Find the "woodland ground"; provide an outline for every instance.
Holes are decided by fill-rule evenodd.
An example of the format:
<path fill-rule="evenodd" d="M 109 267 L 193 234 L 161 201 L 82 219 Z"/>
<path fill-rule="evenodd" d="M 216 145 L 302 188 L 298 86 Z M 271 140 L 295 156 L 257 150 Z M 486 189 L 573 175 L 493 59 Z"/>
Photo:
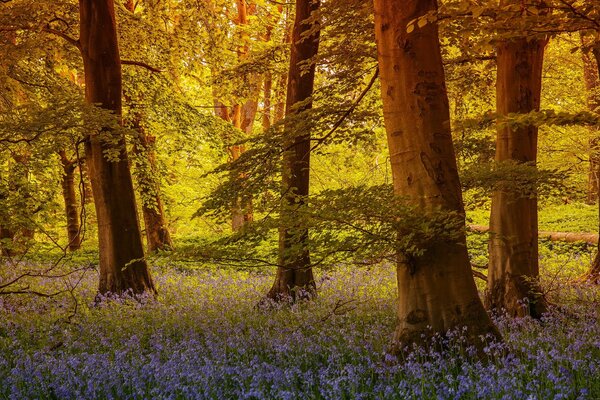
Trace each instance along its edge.
<path fill-rule="evenodd" d="M 543 286 L 554 307 L 541 321 L 495 317 L 506 343 L 487 345 L 485 359 L 479 359 L 462 343 L 460 331 L 438 339 L 431 352 L 417 350 L 407 359 L 397 360 L 385 353 L 395 324 L 395 278 L 392 266 L 346 267 L 317 271 L 319 297 L 314 301 L 264 311 L 255 307 L 272 283 L 272 271 L 210 268 L 171 258 L 155 258 L 153 271 L 160 293 L 158 299 L 94 301 L 97 279 L 93 271 L 87 274 L 74 294 L 79 302 L 76 314 L 71 317 L 74 301 L 69 295 L 49 299 L 34 297 L 0 297 L 0 399 L 109 399 L 267 398 L 288 399 L 321 398 L 403 399 L 408 398 L 454 399 L 600 399 L 600 289 L 574 281 L 588 267 L 593 250 L 585 245 L 541 242 Z M 470 248 L 475 259 L 485 257 L 485 236 L 470 236 Z M 573 226 L 591 223 L 567 215 Z M 81 266 L 85 260 L 85 255 L 72 261 Z M 40 282 L 52 286 L 58 282 Z"/>

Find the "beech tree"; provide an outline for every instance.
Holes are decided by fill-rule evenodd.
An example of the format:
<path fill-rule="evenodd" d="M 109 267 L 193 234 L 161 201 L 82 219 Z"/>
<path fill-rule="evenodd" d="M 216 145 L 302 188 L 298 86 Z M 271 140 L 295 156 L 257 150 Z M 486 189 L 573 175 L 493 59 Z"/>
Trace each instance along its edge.
<path fill-rule="evenodd" d="M 490 218 L 489 267 L 486 295 L 486 306 L 491 309 L 504 309 L 510 314 L 516 316 L 530 315 L 539 318 L 546 309 L 546 305 L 537 281 L 539 276 L 538 241 L 538 215 L 536 195 L 527 196 L 500 182 L 499 188 L 492 193 L 491 213 Z M 497 115 L 506 116 L 512 113 L 523 114 L 539 110 L 544 52 L 547 42 L 546 38 L 520 36 L 502 40 L 497 47 Z M 495 160 L 499 163 L 512 162 L 535 165 L 537 160 L 537 145 L 538 127 L 531 125 L 513 125 L 500 122 L 497 127 L 496 150 Z M 512 0 L 501 0 L 500 7 L 519 3 Z M 533 5 L 541 3 L 533 1 Z"/>
<path fill-rule="evenodd" d="M 268 294 L 269 298 L 276 299 L 305 297 L 317 293 L 311 264 L 308 240 L 308 229 L 303 226 L 302 209 L 306 207 L 309 190 L 311 135 L 310 131 L 300 131 L 287 122 L 285 127 L 284 154 L 282 176 L 282 197 L 281 218 L 282 224 L 279 231 L 279 261 L 275 281 Z M 311 61 L 318 53 L 320 33 L 318 22 L 313 21 L 320 6 L 320 0 L 297 0 L 296 5 L 295 21 L 293 29 L 286 101 L 286 117 L 297 115 L 311 109 L 315 74 L 315 64 Z"/>
<path fill-rule="evenodd" d="M 68 249 L 71 251 L 77 251 L 81 246 L 81 223 L 76 192 L 75 177 L 75 173 L 77 166 L 77 159 L 71 159 L 67 156 L 66 151 L 62 150 L 59 154 L 64 174 L 61 179 L 61 184 L 64 202 L 65 202 L 65 212 L 67 221 Z"/>
<path fill-rule="evenodd" d="M 148 251 L 153 252 L 160 250 L 173 250 L 173 243 L 167 225 L 162 198 L 160 192 L 160 186 L 157 178 L 158 170 L 154 148 L 156 138 L 145 131 L 143 109 L 135 104 L 131 94 L 125 94 L 124 98 L 129 105 L 130 113 L 127 124 L 137 133 L 134 139 L 133 158 L 135 166 L 135 173 L 139 188 Z M 133 0 L 126 0 L 125 7 L 130 13 L 134 14 L 137 6 Z M 138 103 L 142 103 L 140 98 Z"/>
<path fill-rule="evenodd" d="M 463 326 L 467 327 L 467 338 L 477 346 L 480 335 L 500 336 L 481 303 L 472 275 L 464 230 L 464 215 L 462 197 L 450 128 L 450 118 L 437 24 L 429 23 L 420 28 L 408 27 L 411 21 L 437 9 L 437 0 L 375 0 L 375 24 L 385 125 L 388 140 L 395 195 L 402 196 L 426 215 L 439 210 L 455 213 L 462 225 L 457 242 L 431 241 L 422 257 L 407 257 L 398 253 L 397 272 L 399 300 L 398 305 L 398 324 L 394 338 L 394 346 L 397 351 L 413 343 L 420 343 L 432 332 L 445 332 L 450 329 Z"/>
<path fill-rule="evenodd" d="M 87 136 L 85 145 L 86 159 L 90 177 L 98 222 L 98 229 L 100 260 L 100 272 L 99 293 L 121 293 L 127 291 L 138 293 L 155 290 L 145 259 L 138 220 L 131 174 L 129 168 L 124 136 L 121 132 L 107 129 L 102 133 Z M 122 103 L 122 91 L 121 64 L 117 39 L 117 32 L 113 0 L 80 0 L 80 37 L 77 43 L 80 49 L 83 60 L 85 76 L 85 99 L 91 104 L 98 104 L 103 108 L 114 112 L 116 118 L 121 119 Z M 107 159 L 106 152 L 115 154 L 115 159 Z"/>
<path fill-rule="evenodd" d="M 586 43 L 586 38 L 582 35 L 582 45 L 591 47 L 590 51 L 582 51 L 584 66 L 584 77 L 588 94 L 588 107 L 591 112 L 598 112 L 600 104 L 600 44 L 595 38 L 592 43 Z M 590 142 L 590 152 L 589 156 L 590 160 L 587 203 L 592 204 L 598 202 L 598 195 L 600 192 L 600 139 L 597 128 L 593 128 L 595 133 Z M 596 283 L 600 283 L 600 242 L 597 247 L 597 251 L 586 277 L 590 281 Z M 599 217 L 600 215 L 600 206 L 599 208 Z M 599 231 L 600 229 L 600 220 L 599 222 Z"/>
<path fill-rule="evenodd" d="M 591 51 L 582 51 L 582 56 L 585 84 L 587 92 L 587 103 L 588 109 L 592 112 L 597 112 L 600 105 L 600 81 L 599 70 L 597 66 L 596 53 L 600 59 L 600 49 L 596 43 L 586 44 L 586 36 L 582 36 L 582 43 L 583 47 L 591 45 L 592 47 Z M 593 206 L 598 200 L 598 194 L 600 163 L 598 152 L 600 150 L 599 145 L 600 139 L 596 128 L 592 128 L 595 134 L 589 142 L 590 151 L 589 160 L 587 203 Z"/>

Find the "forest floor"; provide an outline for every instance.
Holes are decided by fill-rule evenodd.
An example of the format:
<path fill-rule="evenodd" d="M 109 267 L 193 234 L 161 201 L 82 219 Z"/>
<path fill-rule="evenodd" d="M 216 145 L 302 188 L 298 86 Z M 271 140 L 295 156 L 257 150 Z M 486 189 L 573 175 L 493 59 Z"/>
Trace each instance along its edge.
<path fill-rule="evenodd" d="M 104 299 L 95 304 L 96 276 L 92 270 L 72 294 L 50 298 L 0 296 L 0 399 L 203 399 L 207 398 L 256 399 L 484 399 L 599 399 L 600 391 L 600 289 L 572 280 L 586 269 L 590 254 L 576 247 L 547 249 L 553 256 L 543 259 L 544 287 L 555 306 L 542 320 L 494 318 L 504 337 L 504 344 L 488 343 L 485 360 L 479 360 L 462 341 L 460 331 L 439 339 L 433 351 L 416 351 L 407 359 L 397 360 L 386 353 L 395 324 L 396 283 L 392 266 L 361 268 L 340 267 L 334 271 L 318 270 L 319 297 L 314 301 L 264 310 L 255 307 L 271 285 L 271 271 L 253 271 L 195 268 L 189 264 L 163 262 L 153 270 L 160 295 L 157 299 Z M 79 305 L 73 316 L 74 297 Z"/>

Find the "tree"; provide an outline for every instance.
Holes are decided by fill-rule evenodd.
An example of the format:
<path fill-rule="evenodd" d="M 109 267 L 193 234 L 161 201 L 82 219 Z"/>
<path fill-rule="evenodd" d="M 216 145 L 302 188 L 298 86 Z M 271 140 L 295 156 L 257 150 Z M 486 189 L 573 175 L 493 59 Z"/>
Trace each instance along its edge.
<path fill-rule="evenodd" d="M 64 201 L 65 203 L 65 210 L 67 222 L 68 244 L 69 251 L 77 251 L 81 246 L 81 229 L 75 185 L 75 171 L 77 167 L 77 160 L 71 160 L 63 149 L 59 154 L 64 174 L 61 179 L 61 183 Z"/>
<path fill-rule="evenodd" d="M 145 259 L 138 220 L 131 174 L 129 168 L 124 136 L 122 132 L 108 128 L 99 134 L 87 136 L 85 146 L 86 156 L 93 193 L 98 222 L 99 249 L 100 255 L 100 272 L 99 293 L 120 293 L 131 291 L 136 294 L 155 290 Z M 121 119 L 122 98 L 121 60 L 120 62 L 113 0 L 80 0 L 80 37 L 78 43 L 83 60 L 85 76 L 85 93 L 86 101 L 91 104 L 99 104 L 102 108 L 114 112 L 116 118 Z M 114 159 L 108 159 L 106 153 L 115 155 Z"/>
<path fill-rule="evenodd" d="M 592 43 L 592 51 L 582 51 L 582 58 L 584 70 L 584 77 L 587 94 L 587 105 L 590 112 L 597 112 L 600 105 L 600 79 L 598 66 L 594 57 L 597 52 L 600 58 L 600 48 L 594 49 L 599 46 Z M 598 160 L 599 140 L 597 133 L 597 128 L 594 131 L 595 134 L 589 142 L 590 150 L 588 180 L 587 203 L 591 205 L 595 204 L 598 200 L 598 188 L 599 184 L 600 160 Z M 588 46 L 591 44 L 586 44 L 586 37 L 582 35 L 582 46 Z"/>
<path fill-rule="evenodd" d="M 173 243 L 167 225 L 162 198 L 160 192 L 160 185 L 156 177 L 158 170 L 154 148 L 155 137 L 147 133 L 144 124 L 142 107 L 135 104 L 130 93 L 123 96 L 130 107 L 130 115 L 128 119 L 128 124 L 136 133 L 134 140 L 133 157 L 140 195 L 148 250 L 150 253 L 159 250 L 173 250 Z M 125 8 L 134 15 L 136 6 L 133 0 L 126 0 Z"/>
<path fill-rule="evenodd" d="M 505 309 L 510 315 L 517 316 L 529 315 L 539 317 L 545 312 L 546 306 L 537 281 L 539 277 L 537 194 L 527 196 L 510 187 L 509 181 L 504 188 L 500 182 L 499 188 L 492 193 L 492 200 L 490 220 L 489 265 L 488 281 L 486 293 L 486 306 L 490 309 Z M 501 40 L 497 49 L 497 115 L 506 116 L 512 113 L 525 114 L 534 111 L 539 111 L 543 60 L 547 38 L 519 36 Z M 495 162 L 514 162 L 532 165 L 536 165 L 538 127 L 530 125 L 515 125 L 499 123 L 497 127 L 496 150 Z M 521 4 L 511 0 L 501 0 L 500 7 Z"/>
<path fill-rule="evenodd" d="M 309 127 L 300 132 L 288 122 L 285 127 L 284 152 L 282 179 L 282 190 L 281 225 L 279 231 L 279 259 L 275 282 L 267 295 L 270 299 L 309 297 L 317 292 L 312 269 L 308 244 L 308 229 L 303 227 L 301 210 L 305 208 L 309 189 L 311 136 Z M 295 116 L 311 109 L 315 74 L 315 64 L 311 61 L 318 53 L 320 34 L 318 23 L 313 20 L 320 6 L 320 0 L 297 0 L 295 19 L 293 30 L 286 102 L 286 117 Z"/>
<path fill-rule="evenodd" d="M 429 23 L 420 28 L 407 27 L 411 21 L 437 9 L 437 0 L 375 0 L 375 27 L 378 49 L 384 117 L 390 151 L 394 190 L 396 196 L 405 196 L 408 202 L 427 215 L 439 210 L 455 214 L 461 225 L 457 241 L 430 241 L 422 257 L 408 257 L 398 254 L 397 271 L 399 300 L 398 305 L 399 322 L 394 337 L 394 348 L 398 351 L 407 345 L 423 342 L 430 332 L 445 332 L 450 329 L 464 326 L 468 328 L 468 337 L 472 344 L 480 343 L 478 337 L 485 334 L 499 335 L 482 305 L 472 275 L 466 244 L 462 198 L 451 134 L 449 109 L 437 27 L 437 23 Z"/>
<path fill-rule="evenodd" d="M 588 108 L 593 112 L 597 112 L 600 105 L 600 44 L 595 37 L 591 46 L 591 51 L 587 52 L 585 50 L 582 52 L 584 64 L 584 76 L 588 93 Z M 588 195 L 587 202 L 592 204 L 598 201 L 598 193 L 600 193 L 600 140 L 597 129 L 595 131 L 596 135 L 590 140 L 590 161 Z M 591 282 L 600 284 L 600 242 L 598 248 L 590 269 L 586 274 L 586 278 Z M 582 45 L 588 46 L 591 44 L 586 44 L 586 38 L 582 35 Z"/>

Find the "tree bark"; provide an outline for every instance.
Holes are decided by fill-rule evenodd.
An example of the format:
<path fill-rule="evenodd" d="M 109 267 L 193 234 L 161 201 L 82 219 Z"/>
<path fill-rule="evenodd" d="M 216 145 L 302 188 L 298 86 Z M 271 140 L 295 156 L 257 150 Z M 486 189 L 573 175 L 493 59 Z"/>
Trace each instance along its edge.
<path fill-rule="evenodd" d="M 511 316 L 523 316 L 528 315 L 538 319 L 546 310 L 547 306 L 539 288 L 538 227 L 537 198 L 525 196 L 512 190 L 500 188 L 492 193 L 489 252 L 490 259 L 488 281 L 485 298 L 488 309 L 504 309 Z M 548 40 L 523 38 L 502 41 L 497 48 L 497 114 L 503 116 L 512 113 L 526 113 L 539 110 L 544 50 Z M 532 126 L 514 128 L 507 124 L 497 126 L 496 152 L 495 161 L 500 162 L 511 160 L 521 163 L 536 163 L 538 127 Z M 501 1 L 502 6 L 515 0 Z"/>
<path fill-rule="evenodd" d="M 70 160 L 67 156 L 65 150 L 59 152 L 60 157 L 63 170 L 63 175 L 61 181 L 64 203 L 65 201 L 65 208 L 67 224 L 68 244 L 69 251 L 75 251 L 81 248 L 81 230 L 79 213 L 75 185 L 75 170 L 77 166 L 76 161 Z"/>
<path fill-rule="evenodd" d="M 439 41 L 437 24 L 431 23 L 407 33 L 407 26 L 410 21 L 437 9 L 437 0 L 375 0 L 375 22 L 384 116 L 392 167 L 394 191 L 398 196 L 403 196 L 426 215 L 438 209 L 454 212 L 464 221 L 463 202 L 450 129 L 450 115 Z M 443 333 L 456 327 L 466 327 L 468 338 L 473 345 L 482 345 L 478 335 L 499 335 L 481 303 L 472 274 L 463 229 L 456 243 L 431 242 L 428 246 L 424 256 L 411 259 L 398 254 L 397 275 L 399 299 L 398 306 L 398 324 L 394 337 L 393 351 L 398 352 L 414 343 L 422 344 L 432 332 Z"/>
<path fill-rule="evenodd" d="M 309 193 L 309 179 L 311 136 L 310 131 L 298 132 L 289 122 L 285 128 L 284 152 L 282 178 L 283 203 L 281 210 L 281 225 L 279 231 L 279 263 L 274 284 L 266 297 L 276 300 L 310 298 L 317 293 L 311 264 L 308 239 L 310 234 L 303 222 L 301 211 L 307 206 L 306 199 Z M 292 43 L 286 102 L 286 115 L 303 112 L 312 108 L 312 98 L 315 74 L 315 64 L 311 63 L 309 69 L 304 69 L 303 65 L 312 60 L 318 53 L 320 34 L 320 29 L 316 29 L 309 19 L 319 8 L 320 0 L 297 0 L 296 11 L 292 37 Z M 304 102 L 302 107 L 293 107 L 300 102 Z"/>
<path fill-rule="evenodd" d="M 89 135 L 85 142 L 86 159 L 90 177 L 98 223 L 100 261 L 99 293 L 121 293 L 129 291 L 137 295 L 146 291 L 156 292 L 144 256 L 134 192 L 123 133 L 106 130 L 99 135 Z M 86 101 L 91 104 L 96 104 L 115 113 L 115 117 L 121 120 L 122 104 L 122 80 L 113 0 L 80 0 L 80 48 L 84 63 Z M 118 160 L 109 160 L 104 156 L 106 151 L 117 152 Z M 109 136 L 113 144 L 101 137 Z"/>

